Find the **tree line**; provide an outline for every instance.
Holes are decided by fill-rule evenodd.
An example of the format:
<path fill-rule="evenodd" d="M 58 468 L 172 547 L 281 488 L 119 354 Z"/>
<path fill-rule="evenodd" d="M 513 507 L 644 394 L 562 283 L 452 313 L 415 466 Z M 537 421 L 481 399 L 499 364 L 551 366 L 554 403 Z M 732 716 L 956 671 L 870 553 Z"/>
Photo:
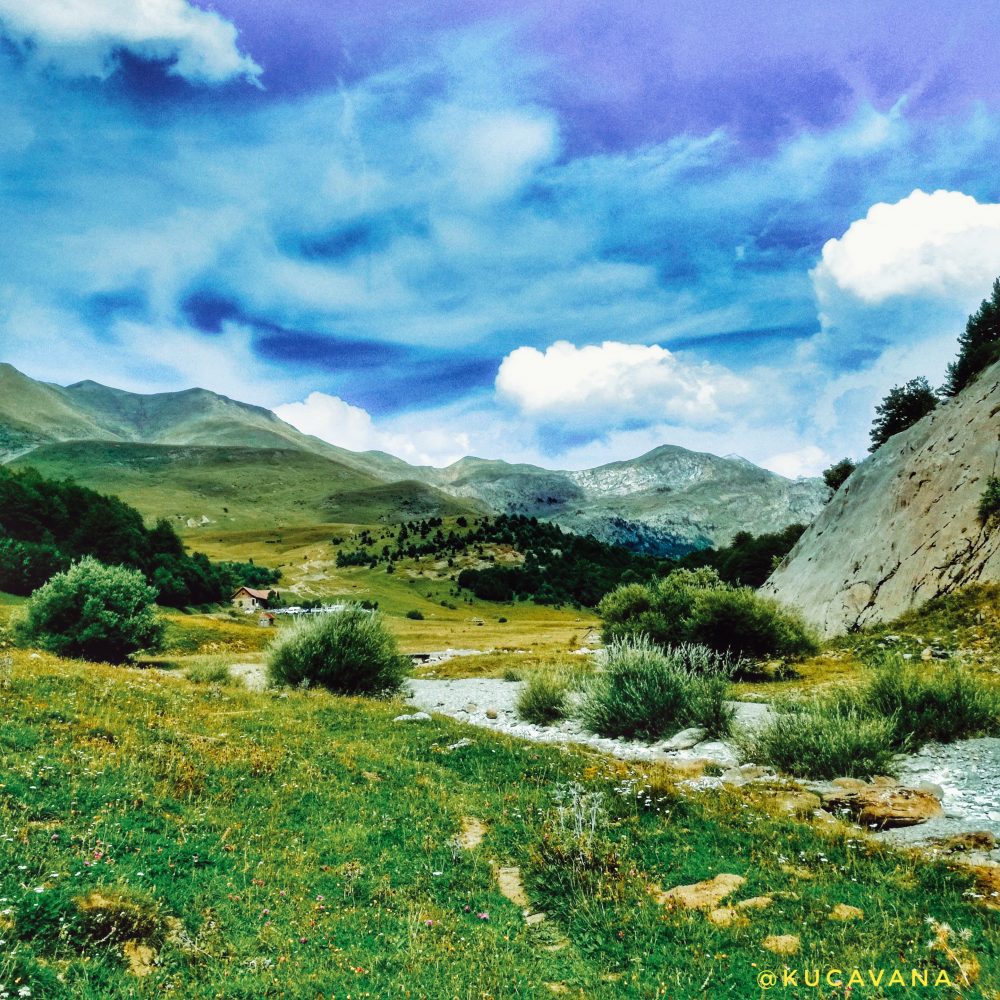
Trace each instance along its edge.
<path fill-rule="evenodd" d="M 248 562 L 212 562 L 202 553 L 189 554 L 172 525 L 163 518 L 147 529 L 141 513 L 117 497 L 104 495 L 68 480 L 49 480 L 33 469 L 16 471 L 0 466 L 0 591 L 26 596 L 83 557 L 93 557 L 103 564 L 138 569 L 156 591 L 159 604 L 175 607 L 210 604 L 227 598 L 240 585 L 267 587 L 279 580 L 280 572 Z"/>

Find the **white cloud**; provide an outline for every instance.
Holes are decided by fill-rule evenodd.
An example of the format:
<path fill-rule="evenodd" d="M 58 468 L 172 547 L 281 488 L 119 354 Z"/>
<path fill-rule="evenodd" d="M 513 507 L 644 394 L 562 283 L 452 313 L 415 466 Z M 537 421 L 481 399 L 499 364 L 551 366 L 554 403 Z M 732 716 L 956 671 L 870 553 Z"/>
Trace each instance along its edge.
<path fill-rule="evenodd" d="M 552 116 L 527 109 L 504 109 L 487 112 L 445 104 L 425 123 L 420 132 L 420 140 L 438 157 L 449 186 L 475 204 L 499 201 L 515 193 L 536 170 L 553 158 L 557 146 L 557 129 Z"/>
<path fill-rule="evenodd" d="M 467 433 L 457 433 L 435 424 L 433 420 L 410 418 L 404 421 L 408 430 L 378 427 L 369 412 L 338 397 L 319 392 L 312 392 L 302 401 L 276 406 L 274 413 L 304 433 L 313 435 L 332 444 L 354 451 L 381 450 L 417 465 L 447 465 L 470 453 L 471 443 Z"/>
<path fill-rule="evenodd" d="M 115 53 L 123 48 L 145 58 L 172 60 L 171 72 L 194 82 L 216 83 L 242 76 L 255 81 L 262 70 L 252 59 L 238 50 L 236 26 L 213 12 L 199 9 L 182 0 L 0 0 L 0 27 L 9 37 L 30 43 L 46 59 L 74 73 L 104 77 L 113 72 Z"/>
<path fill-rule="evenodd" d="M 606 341 L 599 345 L 578 347 L 566 341 L 558 341 L 543 352 L 531 347 L 520 347 L 503 359 L 496 380 L 497 392 L 526 415 L 551 419 L 576 427 L 613 427 L 636 422 L 673 421 L 701 426 L 717 421 L 720 415 L 749 394 L 749 384 L 718 365 L 687 364 L 663 347 Z"/>
<path fill-rule="evenodd" d="M 822 302 L 830 296 L 831 286 L 852 294 L 867 304 L 877 304 L 891 297 L 908 295 L 965 296 L 972 290 L 981 297 L 994 279 L 1000 262 L 1000 204 L 983 204 L 962 192 L 941 190 L 929 194 L 919 189 L 895 204 L 877 203 L 870 208 L 865 218 L 853 222 L 841 238 L 828 240 L 823 249 L 821 263 L 811 272 Z"/>
<path fill-rule="evenodd" d="M 775 454 L 763 460 L 760 464 L 770 470 L 791 479 L 817 476 L 832 463 L 832 458 L 827 452 L 815 445 L 808 445 L 796 450 Z"/>

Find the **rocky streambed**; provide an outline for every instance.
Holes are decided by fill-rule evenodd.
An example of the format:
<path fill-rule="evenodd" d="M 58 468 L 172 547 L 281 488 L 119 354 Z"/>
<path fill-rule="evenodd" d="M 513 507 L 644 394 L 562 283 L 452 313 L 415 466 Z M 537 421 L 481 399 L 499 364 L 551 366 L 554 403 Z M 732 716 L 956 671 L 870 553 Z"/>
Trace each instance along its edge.
<path fill-rule="evenodd" d="M 890 804 L 915 814 L 900 821 L 913 823 L 884 829 L 870 829 L 873 835 L 906 845 L 931 845 L 973 833 L 988 834 L 1000 842 L 1000 738 L 982 738 L 927 746 L 919 753 L 898 758 L 898 780 L 864 788 L 862 782 L 799 782 L 816 794 L 813 803 L 865 817 L 857 799 L 865 795 L 898 800 Z M 582 745 L 628 761 L 660 761 L 681 766 L 708 761 L 710 774 L 697 767 L 687 784 L 700 789 L 774 781 L 778 776 L 766 768 L 742 764 L 736 746 L 726 741 L 705 739 L 700 730 L 688 730 L 656 743 L 601 737 L 586 731 L 577 720 L 564 720 L 548 727 L 520 720 L 515 705 L 524 683 L 490 678 L 412 679 L 407 683 L 407 701 L 419 711 L 403 718 L 425 718 L 421 713 L 439 713 L 467 723 L 543 744 Z M 748 729 L 764 724 L 774 713 L 768 704 L 735 701 L 736 727 Z M 1000 861 L 1000 852 L 986 835 L 977 840 L 973 852 L 984 860 Z"/>

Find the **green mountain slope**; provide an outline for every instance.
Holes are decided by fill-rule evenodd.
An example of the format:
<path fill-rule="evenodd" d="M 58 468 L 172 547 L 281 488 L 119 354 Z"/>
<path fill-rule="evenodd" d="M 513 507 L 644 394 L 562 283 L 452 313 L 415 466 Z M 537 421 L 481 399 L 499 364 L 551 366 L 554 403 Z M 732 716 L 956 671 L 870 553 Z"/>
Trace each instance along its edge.
<path fill-rule="evenodd" d="M 211 526 L 237 531 L 334 522 L 372 523 L 404 517 L 468 513 L 475 507 L 422 484 L 387 484 L 341 463 L 308 452 L 284 448 L 218 447 L 87 441 L 45 445 L 11 463 L 16 467 L 32 466 L 48 477 L 71 477 L 94 490 L 119 495 L 150 518 L 166 517 L 182 531 Z"/>

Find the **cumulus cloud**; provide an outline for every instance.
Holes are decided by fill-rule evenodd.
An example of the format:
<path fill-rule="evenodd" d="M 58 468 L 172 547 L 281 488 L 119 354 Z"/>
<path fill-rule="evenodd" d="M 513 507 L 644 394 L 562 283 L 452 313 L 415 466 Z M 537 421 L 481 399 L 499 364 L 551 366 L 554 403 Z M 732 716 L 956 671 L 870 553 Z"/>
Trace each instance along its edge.
<path fill-rule="evenodd" d="M 317 391 L 311 393 L 302 401 L 279 405 L 274 409 L 278 416 L 304 433 L 313 435 L 332 444 L 354 451 L 383 450 L 417 465 L 447 465 L 468 454 L 471 448 L 470 436 L 424 420 L 406 429 L 380 428 L 366 410 L 347 402 L 341 398 Z"/>
<path fill-rule="evenodd" d="M 829 240 L 823 248 L 821 261 L 812 274 L 821 298 L 829 297 L 831 285 L 872 305 L 892 297 L 908 295 L 966 296 L 970 290 L 981 297 L 996 275 L 1000 253 L 1000 204 L 984 204 L 959 191 L 938 190 L 929 194 L 919 189 L 894 204 L 880 203 L 873 205 L 864 218 L 853 222 L 842 237 Z"/>
<path fill-rule="evenodd" d="M 796 450 L 770 455 L 759 462 L 762 466 L 788 478 L 813 477 L 817 476 L 833 462 L 831 456 L 821 448 L 815 445 L 807 445 Z"/>
<path fill-rule="evenodd" d="M 262 70 L 251 58 L 238 50 L 236 26 L 213 12 L 200 9 L 183 0 L 51 0 L 0 0 L 0 30 L 9 37 L 28 44 L 47 60 L 60 65 L 71 73 L 104 77 L 114 71 L 116 53 L 124 49 L 144 58 L 172 61 L 170 71 L 193 82 L 218 83 L 240 76 L 255 81 Z"/>
<path fill-rule="evenodd" d="M 520 347 L 503 358 L 496 380 L 497 392 L 526 415 L 583 427 L 613 427 L 636 422 L 646 424 L 665 420 L 702 426 L 717 421 L 722 413 L 747 396 L 750 385 L 721 366 L 685 363 L 664 347 L 606 341 L 601 344 L 579 347 L 561 340 L 542 351 L 532 347 Z"/>

